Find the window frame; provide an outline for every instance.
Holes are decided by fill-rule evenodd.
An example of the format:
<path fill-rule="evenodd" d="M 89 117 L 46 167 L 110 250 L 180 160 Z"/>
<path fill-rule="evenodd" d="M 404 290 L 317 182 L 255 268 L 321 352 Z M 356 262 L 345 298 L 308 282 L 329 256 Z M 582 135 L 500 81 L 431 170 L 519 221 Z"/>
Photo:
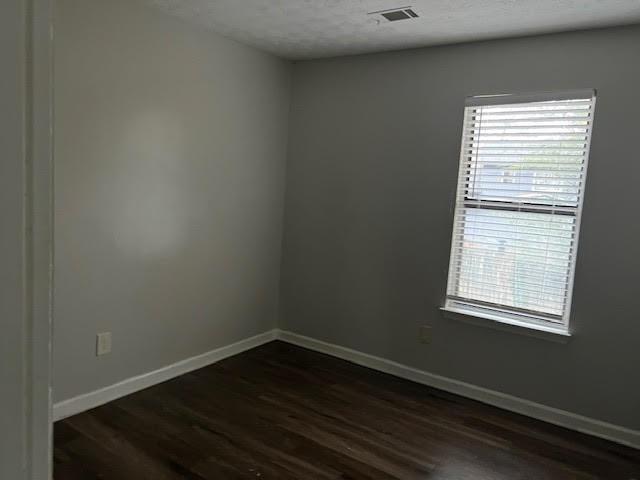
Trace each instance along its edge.
<path fill-rule="evenodd" d="M 595 89 L 583 89 L 579 90 L 520 94 L 481 95 L 467 97 L 465 102 L 459 161 L 454 199 L 451 244 L 444 306 L 440 309 L 454 314 L 454 318 L 459 315 L 490 321 L 545 333 L 570 336 L 570 330 L 577 259 L 585 194 L 594 124 L 597 93 Z M 469 182 L 470 175 L 462 172 L 468 162 L 468 148 L 464 139 L 468 132 L 467 123 L 470 109 L 493 106 L 551 101 L 564 101 L 576 99 L 589 99 L 591 103 L 583 163 L 581 190 L 575 206 L 565 207 L 532 202 L 519 202 L 504 200 L 473 199 L 469 193 L 472 187 Z M 454 253 L 460 246 L 456 226 L 459 209 L 476 208 L 481 210 L 541 213 L 552 215 L 567 215 L 574 218 L 574 237 L 572 241 L 570 263 L 567 275 L 566 298 L 562 315 L 543 314 L 542 312 L 475 300 L 471 302 L 467 299 L 450 295 L 452 278 L 451 272 L 459 255 Z M 461 188 L 466 188 L 461 200 L 460 192 Z M 460 275 L 452 281 L 460 282 Z"/>

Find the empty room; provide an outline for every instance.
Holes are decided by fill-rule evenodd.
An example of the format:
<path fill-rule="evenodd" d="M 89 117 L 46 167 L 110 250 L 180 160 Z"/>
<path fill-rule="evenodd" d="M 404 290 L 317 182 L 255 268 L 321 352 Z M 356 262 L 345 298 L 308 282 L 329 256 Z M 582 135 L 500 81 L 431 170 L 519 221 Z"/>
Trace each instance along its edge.
<path fill-rule="evenodd" d="M 4 0 L 0 8 L 2 75 L 0 94 L 2 169 L 0 412 L 0 480 L 213 480 L 236 479 L 525 480 L 639 480 L 640 474 L 640 217 L 636 210 L 640 163 L 640 0 L 632 0 L 172 0 Z"/>

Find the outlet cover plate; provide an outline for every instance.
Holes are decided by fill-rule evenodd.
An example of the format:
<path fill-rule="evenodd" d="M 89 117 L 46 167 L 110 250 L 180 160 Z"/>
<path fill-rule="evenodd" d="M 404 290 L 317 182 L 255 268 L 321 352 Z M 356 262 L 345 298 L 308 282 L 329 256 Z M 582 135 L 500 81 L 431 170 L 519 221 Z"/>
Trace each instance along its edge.
<path fill-rule="evenodd" d="M 97 334 L 96 345 L 96 355 L 99 356 L 107 354 L 111 352 L 112 341 L 111 332 L 106 332 Z"/>
<path fill-rule="evenodd" d="M 432 327 L 430 326 L 421 326 L 420 331 L 420 339 L 421 343 L 427 344 L 431 343 L 432 339 Z"/>

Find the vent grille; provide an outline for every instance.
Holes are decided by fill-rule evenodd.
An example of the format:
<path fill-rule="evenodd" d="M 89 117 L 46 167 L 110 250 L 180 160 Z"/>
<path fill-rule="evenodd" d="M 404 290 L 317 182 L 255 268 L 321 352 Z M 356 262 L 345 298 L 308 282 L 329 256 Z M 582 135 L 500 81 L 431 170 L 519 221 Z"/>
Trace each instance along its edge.
<path fill-rule="evenodd" d="M 392 22 L 409 19 L 418 18 L 419 16 L 412 7 L 403 7 L 392 9 L 373 12 L 370 12 L 369 15 L 374 15 L 378 17 L 385 22 Z"/>

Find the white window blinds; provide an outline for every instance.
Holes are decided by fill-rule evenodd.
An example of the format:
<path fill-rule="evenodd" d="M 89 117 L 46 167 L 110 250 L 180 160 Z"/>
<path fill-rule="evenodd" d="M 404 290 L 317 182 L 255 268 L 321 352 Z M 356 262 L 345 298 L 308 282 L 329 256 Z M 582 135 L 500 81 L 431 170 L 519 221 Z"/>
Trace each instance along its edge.
<path fill-rule="evenodd" d="M 565 330 L 568 326 L 576 252 L 595 101 L 594 90 L 556 94 L 472 97 L 466 101 L 447 293 L 447 307 L 501 316 L 522 321 L 555 326 Z"/>

